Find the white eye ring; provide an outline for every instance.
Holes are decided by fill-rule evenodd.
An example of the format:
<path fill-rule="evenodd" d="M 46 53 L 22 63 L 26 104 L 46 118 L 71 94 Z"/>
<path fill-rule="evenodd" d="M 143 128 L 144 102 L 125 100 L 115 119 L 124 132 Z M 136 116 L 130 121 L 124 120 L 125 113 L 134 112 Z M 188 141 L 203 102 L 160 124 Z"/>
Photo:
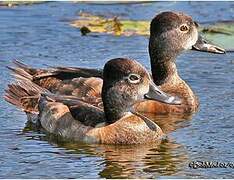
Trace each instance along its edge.
<path fill-rule="evenodd" d="M 129 82 L 133 84 L 135 84 L 139 83 L 141 79 L 140 75 L 136 74 L 132 74 L 134 73 L 130 74 L 129 73 L 128 80 Z"/>
<path fill-rule="evenodd" d="M 180 31 L 185 32 L 186 32 L 190 29 L 189 28 L 187 24 L 182 24 L 180 27 Z"/>

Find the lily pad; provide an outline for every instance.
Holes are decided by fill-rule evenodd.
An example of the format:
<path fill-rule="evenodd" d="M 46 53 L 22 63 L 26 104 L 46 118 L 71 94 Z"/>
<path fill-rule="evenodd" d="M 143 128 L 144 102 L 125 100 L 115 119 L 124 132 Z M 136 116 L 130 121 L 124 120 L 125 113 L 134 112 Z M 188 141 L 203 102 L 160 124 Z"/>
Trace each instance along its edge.
<path fill-rule="evenodd" d="M 218 23 L 211 26 L 205 27 L 209 29 L 211 30 L 206 32 L 204 32 L 204 28 L 202 32 L 204 33 L 204 37 L 207 39 L 212 41 L 212 42 L 221 46 L 228 50 L 234 50 L 234 22 L 228 22 L 226 23 Z"/>
<path fill-rule="evenodd" d="M 97 16 L 87 13 L 80 13 L 78 19 L 71 22 L 71 26 L 78 28 L 87 28 L 89 31 L 86 32 L 101 33 L 103 33 L 115 35 L 120 36 L 129 36 L 136 35 L 145 36 L 149 36 L 149 33 L 150 21 L 142 20 L 138 21 L 136 20 L 132 20 L 120 19 L 117 17 L 110 18 L 106 18 L 102 16 Z M 234 22 L 226 22 L 221 23 L 218 23 L 213 25 L 201 27 L 199 29 L 200 33 L 201 31 L 207 39 L 221 46 L 226 49 L 234 49 Z"/>
<path fill-rule="evenodd" d="M 101 16 L 97 16 L 87 13 L 80 13 L 79 15 L 79 19 L 75 20 L 70 23 L 71 25 L 72 26 L 77 28 L 86 27 L 92 32 L 97 33 L 104 33 L 116 35 L 122 35 L 126 36 L 137 35 L 149 35 L 148 28 L 149 30 L 149 22 L 147 21 L 141 21 L 125 20 L 121 20 L 116 17 L 110 18 L 105 18 Z"/>

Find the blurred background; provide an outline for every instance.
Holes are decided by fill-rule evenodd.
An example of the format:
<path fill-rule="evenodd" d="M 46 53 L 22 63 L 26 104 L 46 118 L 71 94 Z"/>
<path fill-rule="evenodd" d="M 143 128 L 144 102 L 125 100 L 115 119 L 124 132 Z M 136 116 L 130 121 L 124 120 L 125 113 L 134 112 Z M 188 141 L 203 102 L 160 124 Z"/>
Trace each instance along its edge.
<path fill-rule="evenodd" d="M 67 142 L 42 132 L 36 132 L 25 126 L 26 118 L 25 114 L 0 98 L 0 160 L 1 164 L 0 171 L 0 178 L 149 178 L 188 178 L 192 177 L 203 178 L 234 178 L 233 168 L 192 169 L 187 165 L 192 161 L 207 161 L 234 162 L 234 130 L 234 90 L 234 2 L 178 2 L 174 1 L 166 2 L 42 2 L 5 2 L 0 2 L 0 80 L 1 84 L 0 91 L 2 97 L 7 84 L 12 80 L 6 67 L 11 65 L 12 59 L 18 59 L 29 65 L 36 67 L 61 66 L 76 66 L 102 68 L 105 62 L 111 58 L 122 57 L 134 58 L 143 64 L 149 69 L 148 40 L 148 29 L 150 20 L 157 14 L 163 11 L 181 11 L 190 15 L 200 23 L 200 32 L 209 40 L 229 50 L 225 55 L 211 54 L 189 51 L 180 55 L 177 60 L 177 64 L 180 75 L 192 88 L 200 98 L 200 111 L 192 117 L 166 118 L 159 124 L 168 135 L 161 144 L 138 146 L 119 146 L 76 144 Z"/>

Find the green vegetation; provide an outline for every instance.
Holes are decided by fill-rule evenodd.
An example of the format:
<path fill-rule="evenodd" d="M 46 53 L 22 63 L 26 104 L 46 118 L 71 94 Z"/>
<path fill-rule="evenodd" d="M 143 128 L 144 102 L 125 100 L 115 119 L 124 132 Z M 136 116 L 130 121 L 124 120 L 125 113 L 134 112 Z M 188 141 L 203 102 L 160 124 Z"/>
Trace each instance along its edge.
<path fill-rule="evenodd" d="M 202 32 L 204 33 L 205 38 L 212 41 L 212 42 L 217 44 L 223 47 L 228 50 L 230 50 L 228 49 L 234 50 L 234 22 L 228 22 L 224 23 L 218 23 L 208 27 L 203 28 Z"/>

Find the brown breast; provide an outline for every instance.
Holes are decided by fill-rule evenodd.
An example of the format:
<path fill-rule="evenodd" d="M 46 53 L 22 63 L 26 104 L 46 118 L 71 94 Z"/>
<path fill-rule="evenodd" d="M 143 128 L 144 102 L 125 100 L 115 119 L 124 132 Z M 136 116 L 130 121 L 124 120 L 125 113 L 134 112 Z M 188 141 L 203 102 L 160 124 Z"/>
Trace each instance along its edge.
<path fill-rule="evenodd" d="M 99 128 L 95 128 L 88 132 L 87 135 L 91 137 L 98 137 L 100 143 L 109 144 L 145 144 L 155 142 L 155 143 L 161 140 L 163 133 L 161 129 L 158 125 L 154 123 L 154 125 L 150 124 L 150 125 L 142 119 L 140 117 L 133 115 L 129 115 L 131 116 L 125 117 L 110 125 Z"/>

